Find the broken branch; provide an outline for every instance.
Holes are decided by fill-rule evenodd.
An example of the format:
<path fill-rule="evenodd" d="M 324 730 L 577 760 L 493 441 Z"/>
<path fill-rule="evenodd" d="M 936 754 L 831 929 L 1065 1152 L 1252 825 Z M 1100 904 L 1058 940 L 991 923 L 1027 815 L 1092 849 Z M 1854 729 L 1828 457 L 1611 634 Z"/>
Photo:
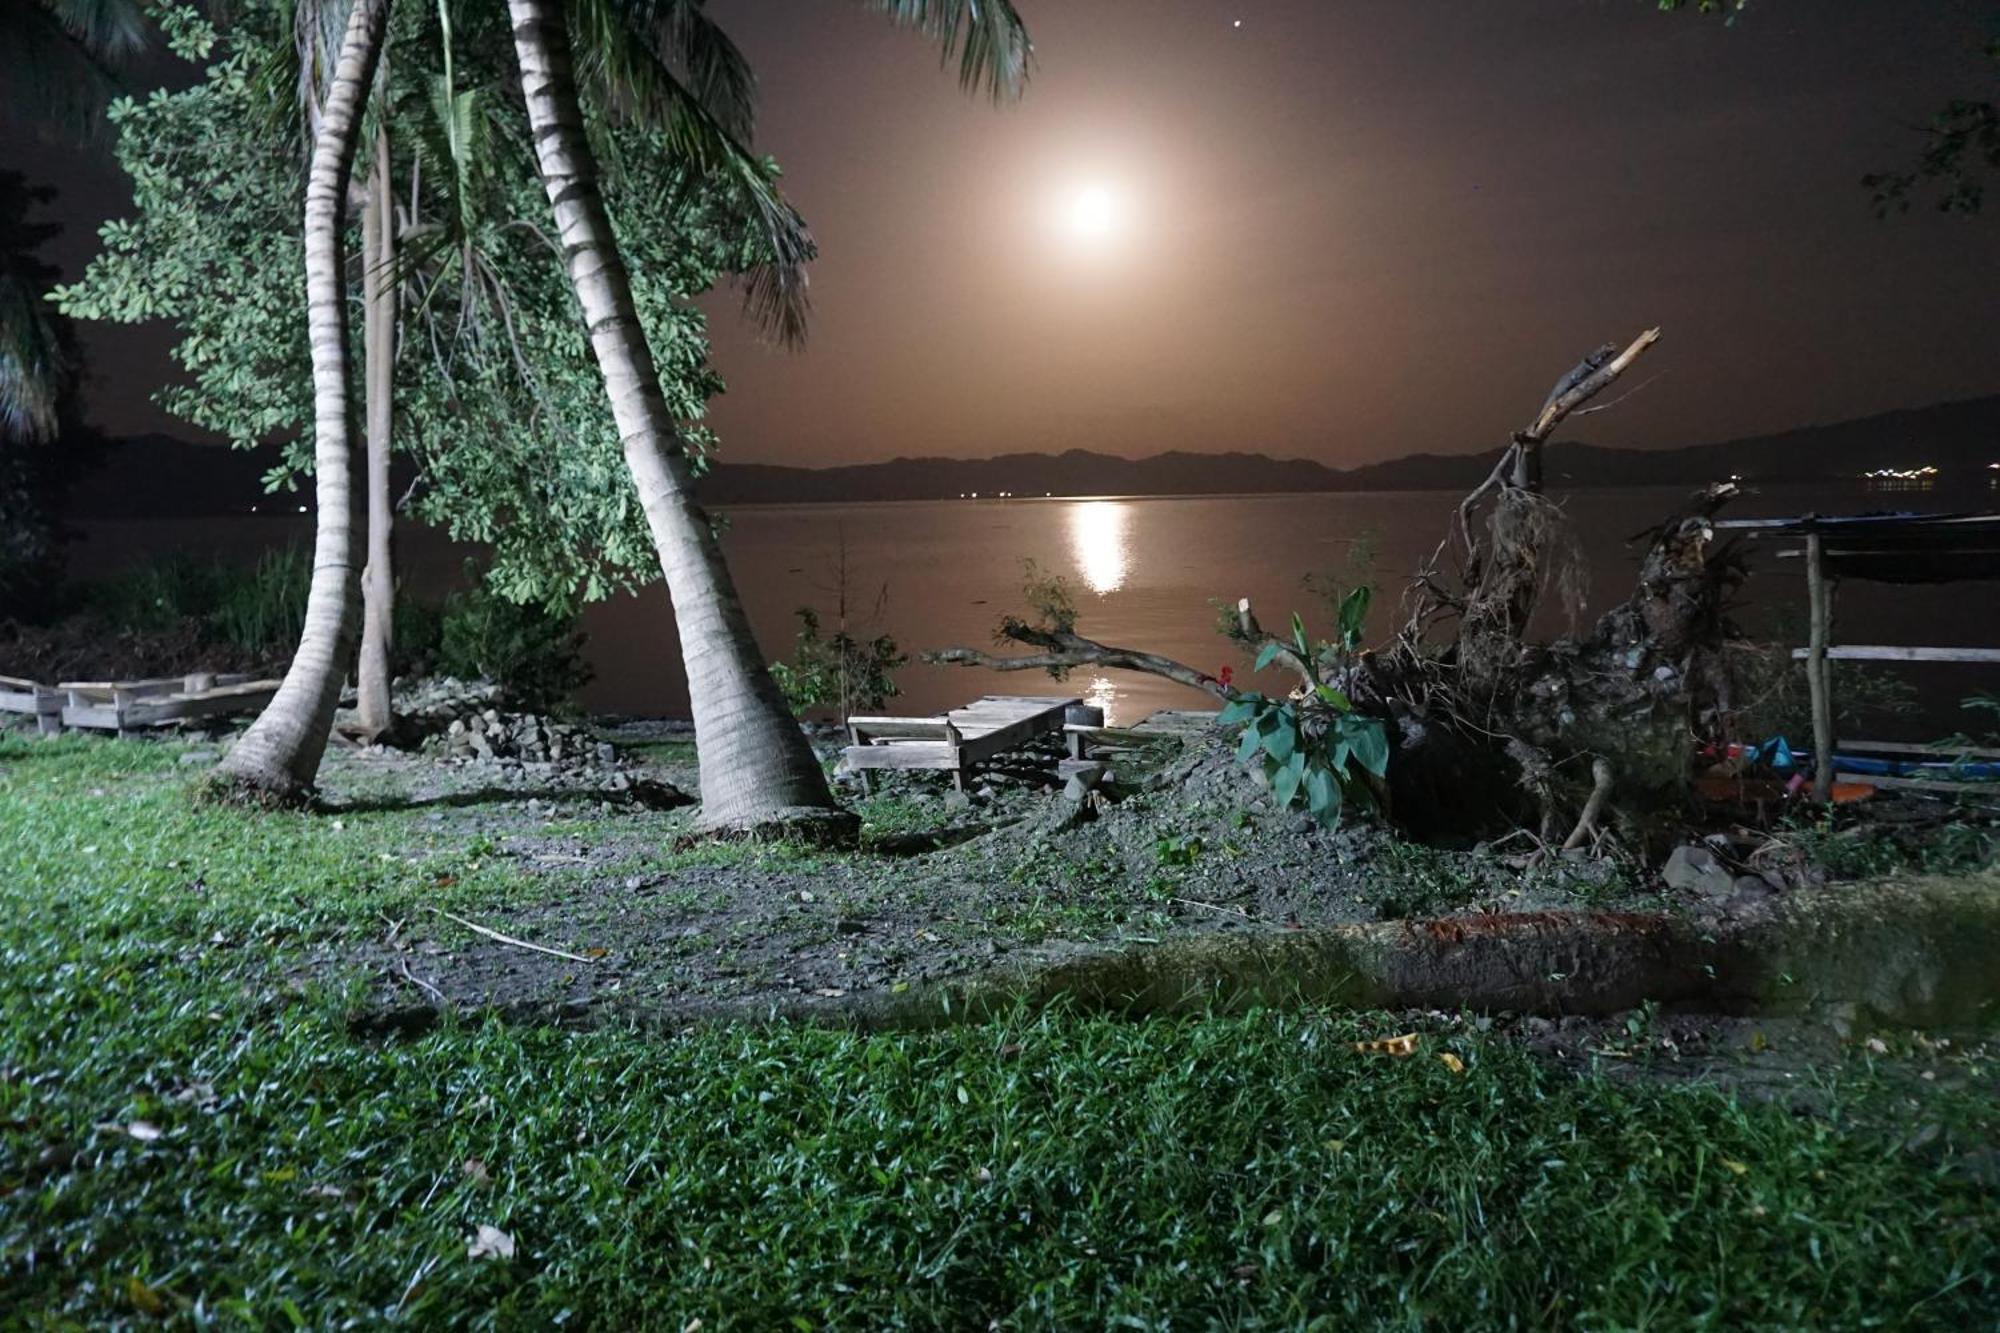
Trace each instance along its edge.
<path fill-rule="evenodd" d="M 427 909 L 478 934 L 508 945 L 549 955 L 580 963 L 594 963 L 596 959 L 558 949 L 536 944 L 507 935 L 433 906 Z"/>
<path fill-rule="evenodd" d="M 1008 638 L 1046 650 L 1032 655 L 1002 656 L 967 647 L 952 647 L 923 653 L 924 662 L 976 666 L 998 671 L 1043 670 L 1060 671 L 1082 666 L 1101 666 L 1126 669 L 1157 675 L 1222 698 L 1228 697 L 1222 684 L 1214 678 L 1189 666 L 1155 654 L 1098 643 L 1068 631 L 1047 631 L 1021 626 L 1008 628 Z"/>

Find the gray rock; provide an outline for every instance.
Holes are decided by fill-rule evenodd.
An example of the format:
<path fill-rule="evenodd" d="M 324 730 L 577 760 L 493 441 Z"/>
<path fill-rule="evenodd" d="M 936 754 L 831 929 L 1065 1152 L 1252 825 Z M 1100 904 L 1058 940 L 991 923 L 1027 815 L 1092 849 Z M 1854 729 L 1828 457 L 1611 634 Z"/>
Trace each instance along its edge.
<path fill-rule="evenodd" d="M 202 749 L 196 749 L 184 752 L 178 758 L 177 763 L 182 766 L 204 766 L 212 764 L 218 759 L 217 751 Z"/>
<path fill-rule="evenodd" d="M 970 795 L 963 791 L 955 788 L 945 793 L 943 800 L 944 807 L 948 810 L 959 811 L 969 809 L 972 803 Z"/>
<path fill-rule="evenodd" d="M 1675 848 L 1662 868 L 1661 877 L 1669 887 L 1713 899 L 1727 898 L 1736 891 L 1736 875 L 1707 847 L 1685 844 Z"/>
<path fill-rule="evenodd" d="M 1740 899 L 1751 901 L 1763 900 L 1775 896 L 1776 890 L 1760 875 L 1742 875 L 1735 877 L 1733 884 L 1734 893 Z"/>

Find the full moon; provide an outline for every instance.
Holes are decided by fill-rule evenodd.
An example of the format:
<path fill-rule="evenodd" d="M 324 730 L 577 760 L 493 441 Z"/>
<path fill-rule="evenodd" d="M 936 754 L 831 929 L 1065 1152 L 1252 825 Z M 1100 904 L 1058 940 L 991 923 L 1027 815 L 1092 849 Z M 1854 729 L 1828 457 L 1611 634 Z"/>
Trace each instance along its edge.
<path fill-rule="evenodd" d="M 1064 220 L 1067 231 L 1076 239 L 1087 242 L 1100 242 L 1113 236 L 1123 229 L 1126 219 L 1125 203 L 1117 192 L 1107 185 L 1094 183 L 1076 189 L 1065 203 Z"/>

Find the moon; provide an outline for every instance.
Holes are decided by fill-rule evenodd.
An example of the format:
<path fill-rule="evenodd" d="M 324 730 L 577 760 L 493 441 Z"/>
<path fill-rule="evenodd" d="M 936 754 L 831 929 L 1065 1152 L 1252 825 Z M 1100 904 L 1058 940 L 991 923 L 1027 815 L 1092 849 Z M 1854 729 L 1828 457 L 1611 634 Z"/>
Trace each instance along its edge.
<path fill-rule="evenodd" d="M 1075 239 L 1083 243 L 1098 244 L 1113 238 L 1125 230 L 1128 217 L 1126 201 L 1115 188 L 1105 182 L 1091 182 L 1076 188 L 1068 197 L 1063 208 L 1064 229 Z"/>

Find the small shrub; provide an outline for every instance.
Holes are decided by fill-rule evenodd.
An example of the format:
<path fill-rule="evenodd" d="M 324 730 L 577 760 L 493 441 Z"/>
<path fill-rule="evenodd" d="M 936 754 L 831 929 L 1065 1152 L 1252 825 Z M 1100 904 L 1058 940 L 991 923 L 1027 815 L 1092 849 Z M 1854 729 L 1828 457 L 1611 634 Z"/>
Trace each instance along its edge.
<path fill-rule="evenodd" d="M 574 608 L 517 603 L 498 595 L 482 582 L 447 597 L 442 610 L 437 666 L 445 674 L 469 678 L 487 678 L 502 686 L 516 703 L 539 712 L 560 706 L 593 675 L 582 655 L 584 640 Z"/>
<path fill-rule="evenodd" d="M 283 658 L 292 652 L 302 631 L 311 574 L 311 553 L 295 545 L 266 551 L 252 566 L 213 558 L 176 555 L 85 586 L 80 597 L 84 610 L 121 629 L 158 633 L 195 625 L 206 638 L 260 657 Z"/>
<path fill-rule="evenodd" d="M 392 670 L 396 675 L 413 676 L 429 675 L 437 671 L 442 647 L 444 612 L 443 603 L 423 600 L 403 592 L 398 595 L 393 608 L 392 642 Z"/>
<path fill-rule="evenodd" d="M 860 708 L 878 708 L 900 692 L 891 674 L 909 661 L 892 636 L 881 635 L 869 640 L 857 639 L 844 625 L 829 636 L 822 636 L 818 614 L 807 606 L 795 612 L 801 624 L 791 662 L 772 663 L 772 672 L 794 713 L 801 715 L 816 707 L 832 707 L 842 721 Z"/>
<path fill-rule="evenodd" d="M 1244 764 L 1260 764 L 1280 809 L 1299 803 L 1322 825 L 1335 825 L 1350 795 L 1369 793 L 1361 773 L 1383 777 L 1389 761 L 1389 746 L 1382 720 L 1357 714 L 1346 694 L 1324 681 L 1322 662 L 1352 651 L 1359 642 L 1368 602 L 1367 587 L 1356 588 L 1340 603 L 1340 643 L 1312 645 L 1300 616 L 1293 614 L 1291 642 L 1267 642 L 1256 661 L 1255 670 L 1264 670 L 1289 647 L 1308 676 L 1307 688 L 1296 697 L 1270 698 L 1255 692 L 1234 693 L 1218 718 L 1219 724 L 1243 726 L 1237 755 Z"/>
<path fill-rule="evenodd" d="M 312 570 L 311 555 L 302 547 L 290 546 L 266 552 L 248 571 L 232 566 L 218 566 L 219 575 L 213 584 L 217 603 L 209 618 L 213 630 L 222 640 L 247 651 L 268 655 L 289 654 L 302 633 Z"/>

